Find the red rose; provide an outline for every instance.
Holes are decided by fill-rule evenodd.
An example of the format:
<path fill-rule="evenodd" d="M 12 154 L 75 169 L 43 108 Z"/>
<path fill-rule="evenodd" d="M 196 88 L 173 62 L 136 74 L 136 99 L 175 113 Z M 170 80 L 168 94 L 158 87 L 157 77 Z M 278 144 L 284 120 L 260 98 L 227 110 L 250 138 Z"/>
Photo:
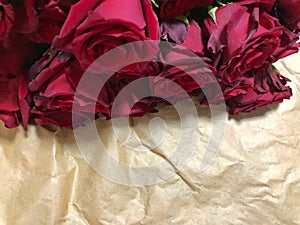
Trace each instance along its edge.
<path fill-rule="evenodd" d="M 208 6 L 213 4 L 213 0 L 195 0 L 191 1 L 187 0 L 157 0 L 156 2 L 158 3 L 160 12 L 160 17 L 163 18 L 170 18 L 181 15 L 185 15 L 187 13 L 192 9 L 198 7 L 204 6 Z"/>
<path fill-rule="evenodd" d="M 292 94 L 290 87 L 284 85 L 290 80 L 280 75 L 277 71 L 270 68 L 266 72 L 265 70 L 255 71 L 255 78 L 252 85 L 244 85 L 244 87 L 236 87 L 235 90 L 241 89 L 241 93 L 227 100 L 227 104 L 229 105 L 230 109 L 230 113 L 235 114 L 242 112 L 248 112 L 256 109 L 262 106 L 272 103 L 281 103 L 285 99 L 289 99 Z"/>
<path fill-rule="evenodd" d="M 31 115 L 37 124 L 50 124 L 72 128 L 72 109 L 74 96 L 76 88 L 75 86 L 76 80 L 80 79 L 83 73 L 78 62 L 72 55 L 64 53 L 60 53 L 57 51 L 48 51 L 41 59 L 34 64 L 30 70 L 30 75 L 31 81 L 29 84 L 29 88 L 33 95 L 34 106 L 31 111 Z M 78 118 L 80 118 L 75 126 L 82 124 L 87 120 L 95 119 L 94 111 L 89 107 L 87 102 L 83 100 L 80 102 L 82 111 L 77 113 Z"/>
<path fill-rule="evenodd" d="M 276 0 L 276 10 L 279 18 L 282 20 L 284 25 L 293 30 L 300 30 L 300 4 L 299 0 Z"/>
<path fill-rule="evenodd" d="M 204 25 L 208 39 L 207 47 L 211 54 L 215 66 L 218 71 L 218 79 L 224 84 L 230 86 L 232 82 L 237 81 L 244 77 L 248 71 L 262 67 L 266 64 L 270 64 L 281 58 L 298 51 L 298 45 L 296 44 L 297 36 L 293 33 L 289 31 L 279 23 L 277 19 L 256 7 L 247 6 L 243 6 L 238 3 L 233 3 L 219 8 L 216 12 L 216 23 L 213 19 L 208 18 L 204 21 Z"/>
<path fill-rule="evenodd" d="M 13 25 L 14 19 L 14 14 L 12 8 L 13 7 L 9 4 L 4 4 L 0 2 L 0 40 L 1 40 L 8 37 L 8 35 Z"/>
<path fill-rule="evenodd" d="M 203 101 L 206 94 L 211 93 L 213 94 L 213 91 L 209 90 L 214 85 L 219 85 L 214 77 L 214 70 L 208 65 L 204 62 L 199 63 L 198 58 L 195 60 L 184 54 L 180 57 L 176 56 L 173 62 L 178 66 L 175 67 L 171 65 L 165 65 L 162 72 L 156 76 L 150 78 L 151 90 L 152 94 L 161 98 L 173 104 L 194 96 L 199 97 L 198 101 Z M 214 95 L 210 95 L 210 99 L 214 99 L 221 96 Z"/>
<path fill-rule="evenodd" d="M 27 126 L 29 117 L 29 105 L 27 99 L 27 84 L 23 76 L 20 75 L 16 76 L 10 75 L 9 78 L 1 78 L 0 81 L 0 119 L 4 122 L 6 127 L 11 128 L 17 127 L 21 123 L 26 130 Z M 1 76 L 1 69 L 0 74 Z"/>
<path fill-rule="evenodd" d="M 32 66 L 29 73 L 31 80 L 29 84 L 29 88 L 33 95 L 34 106 L 31 111 L 31 114 L 37 124 L 50 124 L 72 128 L 72 113 L 76 114 L 76 120 L 74 127 L 81 125 L 96 118 L 101 115 L 111 118 L 111 111 L 115 98 L 123 87 L 132 81 L 138 78 L 146 75 L 144 68 L 151 68 L 144 64 L 137 64 L 126 67 L 109 79 L 100 92 L 98 85 L 102 83 L 102 78 L 96 73 L 89 78 L 93 80 L 83 89 L 77 90 L 78 83 L 82 77 L 83 72 L 78 61 L 70 54 L 52 50 L 47 52 L 41 59 Z M 145 99 L 138 102 L 132 109 L 128 108 L 128 103 L 134 99 L 132 95 L 124 96 L 123 104 L 118 107 L 113 116 L 132 115 L 141 116 L 148 112 L 155 112 L 154 108 L 150 106 L 149 100 Z M 77 92 L 77 97 L 74 101 L 75 92 Z M 93 94 L 100 93 L 98 97 Z M 93 108 L 93 103 L 96 106 Z M 73 104 L 75 108 L 73 111 Z"/>
<path fill-rule="evenodd" d="M 203 90 L 214 84 L 218 84 L 214 76 L 214 68 L 210 66 L 206 63 L 207 58 L 198 59 L 198 55 L 203 55 L 203 50 L 204 46 L 202 40 L 202 35 L 200 27 L 195 21 L 191 20 L 187 27 L 187 35 L 182 44 L 171 47 L 166 44 L 165 43 L 160 53 L 161 60 L 163 63 L 163 67 L 161 72 L 151 80 L 151 91 L 155 96 L 159 96 L 175 103 L 185 99 L 190 96 L 200 96 L 204 97 Z M 175 32 L 173 39 L 178 39 Z M 171 65 L 173 62 L 176 66 Z M 181 36 L 181 33 L 177 34 Z"/>
<path fill-rule="evenodd" d="M 113 48 L 130 42 L 142 40 L 157 39 L 159 38 L 159 31 L 157 19 L 152 9 L 152 6 L 149 0 L 133 0 L 129 1 L 125 0 L 118 1 L 112 0 L 108 0 L 104 1 L 100 0 L 83 0 L 72 6 L 66 21 L 59 35 L 54 42 L 53 46 L 56 48 L 74 53 L 74 54 L 84 68 L 88 67 L 94 60 L 104 53 Z"/>

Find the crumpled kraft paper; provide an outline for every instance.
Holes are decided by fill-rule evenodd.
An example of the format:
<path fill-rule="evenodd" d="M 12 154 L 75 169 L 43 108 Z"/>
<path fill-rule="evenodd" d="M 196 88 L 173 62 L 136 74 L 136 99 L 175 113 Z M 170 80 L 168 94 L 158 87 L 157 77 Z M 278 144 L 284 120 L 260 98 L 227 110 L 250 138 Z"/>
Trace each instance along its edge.
<path fill-rule="evenodd" d="M 229 117 L 226 127 L 223 142 L 218 155 L 209 168 L 203 172 L 198 171 L 204 152 L 204 147 L 210 136 L 211 129 L 209 108 L 199 107 L 200 123 L 196 133 L 198 138 L 196 149 L 186 167 L 165 182 L 148 186 L 134 187 L 114 183 L 102 177 L 87 164 L 77 147 L 72 131 L 65 129 L 49 129 L 39 126 L 30 126 L 26 133 L 22 128 L 12 129 L 0 128 L 0 225 L 39 225 L 66 224 L 71 225 L 168 224 L 188 225 L 265 224 L 300 224 L 300 90 L 300 53 L 278 62 L 276 66 L 281 72 L 292 80 L 290 84 L 294 94 L 292 99 L 280 105 L 271 105 L 250 113 L 245 113 Z M 121 163 L 125 163 L 136 166 L 149 164 L 164 160 L 161 156 L 148 151 L 132 151 L 125 148 L 113 135 L 111 122 L 99 119 L 97 125 L 99 135 L 110 154 Z M 149 135 L 148 121 L 158 115 L 168 120 L 171 127 L 167 132 L 164 141 L 158 148 L 167 156 L 176 144 L 179 125 L 176 110 L 172 107 L 165 107 L 157 114 L 150 114 L 142 118 L 132 118 L 131 126 L 137 138 L 143 139 Z M 160 132 L 161 128 L 157 124 L 151 128 Z"/>

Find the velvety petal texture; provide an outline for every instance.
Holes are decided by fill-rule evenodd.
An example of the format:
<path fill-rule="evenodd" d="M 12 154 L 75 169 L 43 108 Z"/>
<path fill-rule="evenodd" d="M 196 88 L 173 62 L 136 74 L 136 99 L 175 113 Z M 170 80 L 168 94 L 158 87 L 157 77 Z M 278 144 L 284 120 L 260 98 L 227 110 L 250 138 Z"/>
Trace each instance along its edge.
<path fill-rule="evenodd" d="M 242 93 L 237 95 L 233 97 L 228 100 L 228 104 L 230 108 L 230 112 L 233 114 L 236 114 L 240 112 L 248 112 L 256 109 L 262 106 L 267 105 L 271 103 L 281 103 L 285 99 L 289 99 L 292 94 L 291 87 L 285 86 L 288 80 L 288 79 L 282 76 L 276 71 L 271 68 L 266 71 L 257 71 L 255 78 L 254 84 L 250 86 L 244 88 Z"/>
<path fill-rule="evenodd" d="M 196 98 L 201 105 L 218 104 L 225 100 L 229 113 L 249 112 L 267 104 L 278 103 L 291 97 L 292 91 L 287 85 L 289 80 L 282 76 L 273 66 L 274 62 L 299 51 L 299 13 L 299 0 L 135 0 L 0 0 L 0 118 L 9 128 L 21 125 L 26 129 L 28 123 L 43 125 L 52 124 L 58 126 L 72 128 L 85 125 L 98 118 L 111 119 L 122 116 L 142 116 L 148 113 L 156 113 L 159 105 L 175 104 L 188 98 Z M 107 58 L 98 60 L 102 55 Z M 84 76 L 88 70 L 89 77 Z M 143 97 L 139 99 L 142 92 Z"/>
<path fill-rule="evenodd" d="M 104 53 L 113 48 L 130 42 L 142 40 L 157 40 L 159 37 L 159 25 L 149 0 L 134 0 L 130 1 L 122 0 L 108 0 L 104 1 L 100 0 L 83 0 L 72 6 L 67 19 L 60 33 L 54 42 L 52 47 L 73 53 L 80 62 L 82 66 L 86 68 L 88 66 L 96 59 Z"/>
<path fill-rule="evenodd" d="M 222 81 L 230 83 L 250 70 L 259 68 L 266 63 L 271 63 L 279 59 L 282 54 L 286 57 L 288 55 L 297 52 L 299 45 L 295 43 L 298 38 L 296 34 L 292 34 L 281 25 L 277 19 L 256 7 L 250 8 L 236 4 L 230 4 L 218 9 L 216 13 L 216 23 L 211 19 L 205 20 L 205 29 L 209 37 L 207 46 L 213 57 L 214 63 L 219 72 L 219 76 Z"/>
<path fill-rule="evenodd" d="M 64 127 L 72 128 L 72 109 L 75 90 L 73 78 L 81 77 L 83 73 L 77 60 L 70 54 L 57 51 L 49 51 L 30 69 L 30 77 L 34 78 L 29 82 L 29 89 L 33 94 L 33 101 L 34 105 L 31 110 L 31 115 L 37 124 L 52 124 Z M 82 103 L 81 112 L 78 112 L 77 118 L 80 118 L 74 126 L 83 125 L 85 121 L 95 119 L 94 112 L 90 112 L 90 107 L 83 100 Z"/>
<path fill-rule="evenodd" d="M 284 86 L 287 82 L 283 79 L 279 79 L 279 75 L 270 70 L 270 65 L 279 59 L 294 53 L 298 52 L 299 44 L 296 43 L 299 38 L 296 34 L 290 31 L 285 27 L 281 25 L 277 18 L 270 15 L 265 11 L 271 9 L 271 7 L 259 7 L 260 4 L 272 6 L 275 1 L 246 1 L 240 1 L 217 8 L 215 20 L 208 18 L 204 21 L 204 28 L 207 39 L 207 48 L 210 53 L 210 57 L 217 72 L 216 75 L 223 90 L 226 102 L 230 107 L 232 113 L 255 110 L 257 107 L 272 103 L 277 103 L 291 96 L 291 92 L 289 88 Z M 273 87 L 273 82 L 276 77 L 282 84 L 275 92 L 259 92 L 256 90 L 261 90 L 259 83 L 260 79 L 264 79 L 263 85 L 271 90 Z M 240 107 L 243 103 L 248 101 L 249 105 Z M 253 98 L 253 102 L 249 103 L 249 98 Z M 274 80 L 272 76 L 276 76 Z M 262 98 L 266 98 L 265 102 Z M 237 103 L 238 98 L 239 104 Z"/>

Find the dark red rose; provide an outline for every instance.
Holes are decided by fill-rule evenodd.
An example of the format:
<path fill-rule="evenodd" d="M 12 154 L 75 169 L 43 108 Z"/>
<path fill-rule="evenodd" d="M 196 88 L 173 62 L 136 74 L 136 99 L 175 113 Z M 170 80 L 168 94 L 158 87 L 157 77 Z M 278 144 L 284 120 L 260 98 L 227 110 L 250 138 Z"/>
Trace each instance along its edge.
<path fill-rule="evenodd" d="M 17 127 L 20 123 L 27 130 L 27 126 L 29 117 L 29 104 L 27 100 L 28 91 L 27 90 L 27 83 L 22 75 L 13 76 L 15 75 L 10 75 L 9 78 L 0 78 L 0 119 L 4 122 L 6 127 L 11 128 Z M 1 76 L 1 69 L 0 74 Z"/>
<path fill-rule="evenodd" d="M 160 59 L 163 63 L 163 67 L 161 72 L 151 79 L 151 92 L 156 96 L 160 96 L 171 102 L 173 104 L 192 96 L 200 96 L 204 98 L 203 90 L 214 84 L 218 84 L 218 83 L 214 76 L 214 68 L 207 64 L 207 58 L 201 57 L 203 58 L 197 57 L 203 55 L 203 50 L 204 46 L 202 40 L 202 36 L 200 27 L 195 21 L 191 20 L 187 26 L 187 35 L 182 44 L 173 46 L 165 44 L 161 49 L 160 55 Z"/>
<path fill-rule="evenodd" d="M 71 128 L 73 127 L 72 122 L 72 113 L 73 101 L 76 88 L 74 85 L 76 81 L 80 79 L 83 73 L 77 60 L 71 55 L 66 53 L 55 51 L 49 51 L 31 67 L 29 76 L 32 79 L 29 84 L 29 90 L 32 92 L 34 105 L 31 111 L 31 115 L 37 124 L 51 124 Z M 88 121 L 95 119 L 95 113 L 91 107 L 83 100 L 80 102 L 81 106 L 81 111 L 75 111 L 78 120 L 74 127 L 81 125 Z"/>
<path fill-rule="evenodd" d="M 91 75 L 92 82 L 88 82 L 87 88 L 76 89 L 83 75 L 83 71 L 79 63 L 74 56 L 68 53 L 60 52 L 52 50 L 47 52 L 42 58 L 31 67 L 29 75 L 31 79 L 29 84 L 29 88 L 33 95 L 34 106 L 31 111 L 31 114 L 37 124 L 50 124 L 72 128 L 82 125 L 102 115 L 108 118 L 112 117 L 111 112 L 112 106 L 116 97 L 122 88 L 132 81 L 142 76 L 146 76 L 145 69 L 147 64 L 137 64 L 126 67 L 116 74 L 104 84 L 102 90 L 98 90 L 102 80 L 101 76 L 97 73 Z M 137 102 L 132 109 L 128 108 L 128 103 L 134 99 L 134 97 L 131 92 L 129 96 L 123 95 L 122 105 L 119 105 L 113 116 L 132 115 L 141 116 L 148 112 L 155 112 L 154 108 L 150 106 L 149 101 L 145 99 Z M 76 117 L 76 121 L 72 125 L 72 115 Z M 74 97 L 77 91 L 76 100 Z"/>
<path fill-rule="evenodd" d="M 10 4 L 4 4 L 0 2 L 0 41 L 5 38 L 7 38 L 12 27 L 14 22 L 14 15 L 12 7 Z"/>
<path fill-rule="evenodd" d="M 300 4 L 299 0 L 276 0 L 276 9 L 278 17 L 280 18 L 284 25 L 285 25 L 292 30 L 300 30 Z"/>
<path fill-rule="evenodd" d="M 66 18 L 66 14 L 53 2 L 51 1 L 48 5 L 44 6 L 42 10 L 38 13 L 38 23 L 37 30 L 27 35 L 29 38 L 35 42 L 42 42 L 50 44 L 52 43 L 54 37 L 59 34 L 60 31 L 63 25 Z"/>
<path fill-rule="evenodd" d="M 296 44 L 297 36 L 281 25 L 277 19 L 271 16 L 257 7 L 249 6 L 243 6 L 238 3 L 233 3 L 219 8 L 216 12 L 216 23 L 212 18 L 207 18 L 204 22 L 204 28 L 208 37 L 208 42 L 207 46 L 213 60 L 213 64 L 218 71 L 218 79 L 224 84 L 230 86 L 232 82 L 240 80 L 249 71 L 263 67 L 267 64 L 271 64 L 281 58 L 297 52 L 299 45 Z"/>
<path fill-rule="evenodd" d="M 235 97 L 230 98 L 226 101 L 230 109 L 230 113 L 235 114 L 242 112 L 248 112 L 256 109 L 262 106 L 273 103 L 281 103 L 285 99 L 289 99 L 292 94 L 291 88 L 285 85 L 289 80 L 281 75 L 275 70 L 271 68 L 267 70 L 263 70 L 255 71 L 255 78 L 252 80 L 248 80 L 248 85 L 246 84 L 240 87 L 235 87 L 235 92 L 240 92 L 240 94 L 234 93 Z M 250 84 L 253 82 L 251 86 Z"/>
<path fill-rule="evenodd" d="M 103 0 L 83 0 L 72 6 L 66 21 L 59 35 L 54 42 L 53 47 L 73 53 L 85 69 L 88 66 L 96 59 L 104 53 L 113 48 L 130 42 L 136 41 L 153 39 L 157 40 L 159 37 L 159 28 L 157 19 L 151 5 L 150 0 L 134 0 L 130 1 L 124 0 L 119 1 L 111 0 L 101 1 Z"/>
<path fill-rule="evenodd" d="M 159 7 L 160 16 L 162 19 L 166 18 L 170 18 L 175 17 L 180 15 L 184 15 L 194 8 L 204 6 L 208 6 L 213 4 L 213 0 L 195 0 L 191 1 L 185 0 L 157 0 L 156 2 L 158 3 Z"/>
<path fill-rule="evenodd" d="M 162 102 L 167 101 L 173 104 L 194 96 L 199 97 L 198 101 L 203 101 L 206 94 L 210 91 L 207 89 L 213 88 L 213 85 L 218 85 L 217 81 L 214 77 L 214 69 L 208 65 L 205 61 L 200 62 L 194 58 L 190 58 L 190 56 L 183 54 L 180 58 L 177 53 L 172 63 L 176 64 L 176 67 L 171 65 L 164 65 L 163 71 L 156 76 L 150 78 L 151 89 L 151 93 L 155 96 L 157 96 L 164 100 Z M 222 93 L 218 93 L 221 95 L 209 96 L 211 99 L 215 99 L 221 96 Z M 184 53 L 181 50 L 180 53 Z"/>

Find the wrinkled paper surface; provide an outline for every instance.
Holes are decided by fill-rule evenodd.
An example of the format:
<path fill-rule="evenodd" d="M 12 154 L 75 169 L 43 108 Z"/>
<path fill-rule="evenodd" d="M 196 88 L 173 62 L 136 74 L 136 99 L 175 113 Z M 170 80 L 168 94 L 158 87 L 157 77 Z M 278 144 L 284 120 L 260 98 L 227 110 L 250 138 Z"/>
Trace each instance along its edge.
<path fill-rule="evenodd" d="M 214 225 L 235 224 L 300 224 L 300 53 L 279 61 L 276 65 L 282 74 L 292 79 L 290 85 L 294 93 L 292 98 L 280 105 L 271 105 L 252 112 L 229 117 L 219 155 L 207 170 L 200 172 L 199 166 L 204 154 L 204 147 L 211 135 L 210 112 L 208 108 L 198 106 L 200 122 L 197 132 L 198 139 L 197 148 L 185 168 L 165 182 L 144 187 L 135 187 L 116 184 L 100 176 L 86 163 L 77 147 L 72 131 L 65 129 L 50 130 L 40 126 L 30 126 L 26 133 L 22 128 L 6 129 L 1 122 L 0 135 L 0 225 L 37 225 L 68 224 L 72 225 L 165 224 L 191 225 L 206 224 Z M 97 123 L 98 132 L 111 155 L 120 162 L 136 166 L 154 163 L 164 159 L 151 152 L 143 151 L 129 151 L 114 138 L 111 122 L 99 119 Z M 168 119 L 170 127 L 160 150 L 165 154 L 169 154 L 175 144 L 179 125 L 176 110 L 171 107 L 165 107 L 157 114 L 149 114 L 142 118 L 135 118 L 130 122 L 137 137 L 142 139 L 149 136 L 148 121 L 158 115 Z M 152 129 L 160 131 L 161 127 L 157 124 Z"/>

